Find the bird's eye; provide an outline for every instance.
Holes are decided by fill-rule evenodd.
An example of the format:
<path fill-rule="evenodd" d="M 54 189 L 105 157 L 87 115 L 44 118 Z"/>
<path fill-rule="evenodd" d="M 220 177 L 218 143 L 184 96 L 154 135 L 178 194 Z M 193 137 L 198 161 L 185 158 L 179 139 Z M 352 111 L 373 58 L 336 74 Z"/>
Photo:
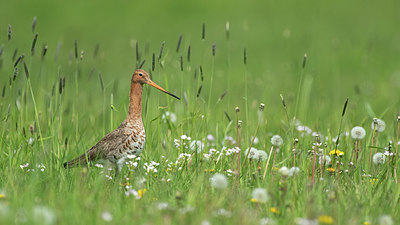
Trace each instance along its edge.
<path fill-rule="evenodd" d="M 143 76 L 143 74 L 141 73 L 139 73 L 139 76 Z"/>

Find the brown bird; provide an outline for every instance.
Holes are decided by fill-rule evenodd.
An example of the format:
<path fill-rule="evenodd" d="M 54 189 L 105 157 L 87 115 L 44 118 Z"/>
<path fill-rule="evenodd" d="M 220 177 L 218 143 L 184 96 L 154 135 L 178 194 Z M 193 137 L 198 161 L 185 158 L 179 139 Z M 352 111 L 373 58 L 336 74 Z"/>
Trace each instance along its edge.
<path fill-rule="evenodd" d="M 91 162 L 99 160 L 107 160 L 114 164 L 116 168 L 116 177 L 121 170 L 126 160 L 132 156 L 136 156 L 142 153 L 145 143 L 145 131 L 142 120 L 142 104 L 141 106 L 143 84 L 147 84 L 156 88 L 180 100 L 180 98 L 162 88 L 153 82 L 146 71 L 139 69 L 134 72 L 131 81 L 130 99 L 129 106 L 129 112 L 126 119 L 121 124 L 118 128 L 104 136 L 100 141 L 84 154 L 70 161 L 64 163 L 64 167 L 67 168 L 77 166 L 83 166 Z"/>

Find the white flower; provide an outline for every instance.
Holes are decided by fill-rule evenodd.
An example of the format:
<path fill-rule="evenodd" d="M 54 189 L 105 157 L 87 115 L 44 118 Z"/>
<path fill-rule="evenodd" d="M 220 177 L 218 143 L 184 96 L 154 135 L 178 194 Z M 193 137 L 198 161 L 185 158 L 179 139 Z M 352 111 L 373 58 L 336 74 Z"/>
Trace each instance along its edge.
<path fill-rule="evenodd" d="M 236 142 L 233 137 L 229 136 L 225 136 L 224 141 L 221 143 L 224 145 L 232 145 L 236 144 Z"/>
<path fill-rule="evenodd" d="M 378 152 L 379 153 L 375 153 L 373 157 L 373 163 L 376 164 L 380 165 L 381 164 L 385 163 L 386 159 L 386 155 L 382 153 Z"/>
<path fill-rule="evenodd" d="M 268 218 L 261 218 L 260 221 L 260 225 L 276 225 L 276 221 L 272 219 Z"/>
<path fill-rule="evenodd" d="M 258 150 L 255 155 L 254 158 L 255 159 L 259 161 L 263 161 L 267 160 L 268 156 L 266 152 L 262 150 Z"/>
<path fill-rule="evenodd" d="M 318 221 L 315 219 L 299 218 L 296 219 L 296 224 L 299 225 L 318 225 Z"/>
<path fill-rule="evenodd" d="M 285 166 L 284 166 L 280 168 L 278 172 L 283 176 L 289 176 L 290 172 L 290 170 Z"/>
<path fill-rule="evenodd" d="M 228 180 L 226 176 L 222 174 L 216 173 L 218 174 L 215 174 L 210 178 L 211 186 L 217 189 L 225 189 L 228 185 Z"/>
<path fill-rule="evenodd" d="M 211 223 L 207 220 L 203 220 L 201 223 L 201 225 L 211 225 Z"/>
<path fill-rule="evenodd" d="M 101 164 L 97 163 L 96 162 L 95 167 L 100 168 L 102 168 L 105 167 Z"/>
<path fill-rule="evenodd" d="M 325 162 L 325 165 L 329 165 L 331 161 L 331 160 L 330 156 L 326 155 L 321 156 L 323 155 L 319 156 L 319 164 L 324 164 Z"/>
<path fill-rule="evenodd" d="M 393 221 L 390 215 L 383 215 L 379 217 L 378 222 L 379 220 L 379 225 L 393 225 Z"/>
<path fill-rule="evenodd" d="M 112 177 L 108 175 L 105 175 L 106 178 L 110 180 L 112 180 Z"/>
<path fill-rule="evenodd" d="M 175 123 L 177 118 L 175 113 L 169 112 L 168 111 L 166 112 L 162 115 L 162 120 L 166 123 L 168 119 L 173 123 Z"/>
<path fill-rule="evenodd" d="M 25 168 L 29 166 L 29 163 L 24 164 L 20 165 L 21 170 L 22 169 Z"/>
<path fill-rule="evenodd" d="M 300 168 L 298 167 L 293 167 L 289 170 L 289 174 L 287 175 L 292 176 L 293 176 L 300 172 Z"/>
<path fill-rule="evenodd" d="M 232 213 L 229 211 L 223 208 L 218 209 L 215 213 L 214 211 L 214 216 L 218 216 L 227 217 L 227 218 L 232 216 Z"/>
<path fill-rule="evenodd" d="M 267 193 L 266 189 L 262 188 L 255 188 L 252 193 L 252 198 L 258 202 L 264 203 L 268 201 L 269 199 L 269 197 Z"/>
<path fill-rule="evenodd" d="M 55 224 L 56 220 L 56 216 L 54 212 L 50 209 L 44 206 L 35 206 L 33 210 L 33 212 L 34 220 L 38 223 L 47 225 L 54 224 Z"/>
<path fill-rule="evenodd" d="M 181 137 L 179 137 L 183 140 L 187 140 L 189 141 L 192 139 L 186 135 L 181 135 Z"/>
<path fill-rule="evenodd" d="M 215 140 L 214 136 L 212 134 L 208 134 L 207 136 L 207 140 L 210 142 L 214 142 Z"/>
<path fill-rule="evenodd" d="M 272 145 L 278 147 L 282 145 L 283 143 L 283 138 L 282 140 L 281 136 L 277 135 L 274 135 L 271 139 L 271 141 Z"/>
<path fill-rule="evenodd" d="M 35 140 L 34 141 L 34 137 L 33 139 L 32 137 L 28 139 L 28 144 L 31 145 L 33 144 Z"/>
<path fill-rule="evenodd" d="M 384 154 L 386 156 L 390 156 L 388 157 L 393 156 L 396 155 L 394 153 L 389 151 L 385 151 Z"/>
<path fill-rule="evenodd" d="M 104 221 L 108 222 L 112 221 L 113 217 L 111 213 L 107 211 L 103 211 L 101 215 L 101 217 Z"/>
<path fill-rule="evenodd" d="M 366 132 L 364 128 L 359 126 L 355 126 L 357 127 L 352 128 L 351 133 L 352 138 L 358 140 L 360 140 L 364 138 L 366 134 Z"/>
<path fill-rule="evenodd" d="M 160 202 L 156 204 L 156 208 L 159 210 L 164 210 L 168 209 L 169 205 L 167 202 Z"/>
<path fill-rule="evenodd" d="M 259 141 L 258 137 L 254 137 L 251 137 L 251 141 L 253 141 L 253 138 L 255 139 L 254 140 L 253 144 L 258 144 L 259 142 Z"/>
<path fill-rule="evenodd" d="M 197 149 L 197 153 L 200 153 L 204 148 L 204 143 L 202 141 L 198 140 L 193 140 L 190 144 L 190 148 L 193 152 L 194 151 Z"/>
<path fill-rule="evenodd" d="M 252 147 L 251 149 L 247 148 L 245 152 L 245 157 L 248 157 L 250 159 L 255 159 L 256 156 L 258 151 L 256 148 Z"/>
<path fill-rule="evenodd" d="M 377 120 L 373 119 L 375 120 L 372 123 L 371 128 L 376 131 L 379 132 L 383 132 L 385 130 L 386 126 L 385 122 L 384 121 L 380 119 L 375 119 Z M 375 123 L 376 120 L 376 125 Z"/>

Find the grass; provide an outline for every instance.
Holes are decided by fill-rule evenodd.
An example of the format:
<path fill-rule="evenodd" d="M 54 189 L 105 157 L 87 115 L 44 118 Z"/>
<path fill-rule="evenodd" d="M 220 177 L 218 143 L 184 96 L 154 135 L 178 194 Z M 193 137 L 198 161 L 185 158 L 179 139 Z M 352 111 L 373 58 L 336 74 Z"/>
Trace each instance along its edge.
<path fill-rule="evenodd" d="M 0 25 L 4 31 L 0 41 L 5 46 L 0 58 L 0 88 L 4 88 L 0 102 L 0 224 L 132 224 L 217 224 L 257 224 L 266 217 L 280 224 L 299 224 L 301 218 L 325 224 L 382 224 L 387 214 L 398 224 L 400 188 L 394 176 L 395 168 L 399 168 L 398 154 L 381 165 L 373 164 L 369 168 L 369 154 L 389 150 L 398 153 L 400 125 L 397 120 L 400 104 L 396 90 L 400 88 L 398 61 L 399 33 L 396 28 L 399 17 L 393 7 L 369 4 L 359 11 L 357 3 L 338 2 L 322 4 L 313 2 L 295 5 L 284 2 L 249 3 L 245 5 L 223 2 L 211 7 L 203 3 L 133 3 L 125 7 L 103 3 L 90 19 L 86 14 L 96 3 L 89 3 L 75 7 L 43 1 L 35 8 L 28 2 L 8 3 L 9 10 L 1 10 Z M 144 153 L 124 168 L 120 177 L 114 177 L 105 165 L 65 170 L 61 164 L 84 152 L 125 119 L 128 109 L 129 81 L 134 68 L 144 61 L 143 69 L 149 71 L 154 81 L 182 99 L 178 101 L 150 87 L 144 87 L 143 116 L 147 137 Z M 367 135 L 357 145 L 361 150 L 357 167 L 350 166 L 354 145 L 351 135 L 346 135 L 355 125 L 364 127 Z M 270 159 L 259 161 L 246 156 L 244 152 L 249 146 L 266 151 Z M 217 173 L 224 174 L 229 182 L 225 189 L 214 188 L 210 180 Z M 386 130 L 376 134 L 371 127 L 374 117 L 386 121 Z M 252 196 L 253 190 L 259 187 L 266 189 L 270 200 L 263 202 Z M 275 156 L 270 139 L 276 133 L 284 140 Z M 289 177 L 283 167 L 291 168 L 293 164 L 301 169 L 298 174 Z M 330 164 L 320 165 L 317 159 L 328 154 L 332 160 Z M 343 156 L 329 155 L 335 149 L 338 132 L 341 136 L 337 145 Z M 105 13 L 119 23 L 98 22 Z M 229 152 L 240 142 L 241 149 L 239 165 L 236 153 Z M 147 10 L 140 21 L 132 7 Z M 21 54 L 25 54 L 16 67 L 18 71 L 14 80 L 14 63 Z M 163 117 L 167 112 L 174 113 L 176 119 Z M 343 117 L 343 106 L 347 97 L 349 101 Z M 226 31 L 226 20 L 229 20 L 229 40 Z M 157 58 L 164 40 L 162 58 Z M 258 109 L 261 103 L 266 104 L 263 113 Z M 318 145 L 318 155 L 314 157 L 314 145 Z M 308 61 L 303 67 L 303 57 L 306 52 Z M 10 37 L 8 41 L 8 24 L 12 24 Z M 190 141 L 181 139 L 182 134 L 191 137 Z M 153 52 L 155 56 L 155 68 L 152 72 Z M 65 15 L 72 8 L 75 16 Z M 155 18 L 166 18 L 159 25 Z M 186 57 L 190 44 L 190 62 Z M 205 29 L 204 41 L 202 37 L 203 22 Z M 313 132 L 319 133 L 319 140 L 314 137 Z M 233 174 L 240 168 L 240 177 Z M 55 14 L 61 18 L 56 25 Z M 17 10 L 21 12 L 20 16 L 12 14 Z M 244 17 L 242 11 L 252 11 Z M 34 27 L 29 27 L 35 15 Z M 211 52 L 215 42 L 215 57 Z M 236 144 L 226 140 L 228 135 Z M 48 46 L 43 57 L 43 46 Z M 243 122 L 238 130 L 238 119 Z M 247 61 L 244 65 L 244 47 Z M 52 10 L 39 10 L 45 6 Z M 213 16 L 219 11 L 221 18 Z M 177 52 L 177 39 L 181 43 Z M 204 11 L 204 19 L 198 11 Z"/>

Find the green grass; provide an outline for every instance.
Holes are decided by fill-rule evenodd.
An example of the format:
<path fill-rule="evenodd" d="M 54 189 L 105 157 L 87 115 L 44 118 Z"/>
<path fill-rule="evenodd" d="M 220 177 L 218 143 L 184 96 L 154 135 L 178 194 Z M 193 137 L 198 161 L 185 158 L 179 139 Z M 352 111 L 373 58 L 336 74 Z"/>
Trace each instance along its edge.
<path fill-rule="evenodd" d="M 69 3 L 19 1 L 4 3 L 0 13 L 0 45 L 5 44 L 0 59 L 0 91 L 4 91 L 0 101 L 0 224 L 43 224 L 44 219 L 37 215 L 44 206 L 55 219 L 48 224 L 199 224 L 206 220 L 213 224 L 258 224 L 262 218 L 271 218 L 278 224 L 296 224 L 296 218 L 320 219 L 327 215 L 334 224 L 363 224 L 366 220 L 378 225 L 382 215 L 391 215 L 394 224 L 399 223 L 399 204 L 400 188 L 393 176 L 394 167 L 400 168 L 398 159 L 368 168 L 371 144 L 374 152 L 383 152 L 392 140 L 392 152 L 399 148 L 399 123 L 396 119 L 400 112 L 398 93 L 400 86 L 398 59 L 400 32 L 397 28 L 400 17 L 396 10 L 400 4 L 394 0 L 384 6 L 380 2 L 348 1 L 324 2 L 250 1 L 245 4 L 228 1 L 213 2 L 157 1 L 124 4 L 120 2 L 106 3 L 73 1 Z M 136 167 L 125 167 L 120 177 L 109 179 L 114 173 L 106 168 L 93 167 L 64 170 L 62 163 L 85 152 L 107 133 L 116 128 L 126 118 L 128 107 L 129 82 L 136 65 L 136 40 L 139 47 L 140 63 L 145 59 L 144 69 L 151 72 L 153 81 L 183 99 L 177 100 L 148 86 L 143 89 L 143 119 L 147 136 L 145 149 Z M 229 175 L 228 170 L 237 171 L 237 154 L 206 159 L 209 150 L 236 146 L 223 141 L 226 135 L 238 140 L 237 119 L 242 121 L 240 143 L 243 150 L 248 148 L 255 133 L 258 139 L 252 146 L 270 153 L 272 135 L 282 135 L 283 143 L 276 155 L 276 168 L 292 167 L 294 161 L 301 171 L 293 177 L 286 177 L 277 172 L 271 172 L 273 154 L 265 178 L 263 174 L 267 161 L 246 160 L 245 153 L 241 151 L 240 176 L 228 176 L 228 188 L 221 190 L 213 188 L 209 179 L 216 173 Z M 320 150 L 326 154 L 335 148 L 334 139 L 341 130 L 339 149 L 345 153 L 342 158 L 332 158 L 332 164 L 321 168 L 316 162 L 315 183 L 312 182 L 313 146 L 316 140 L 311 134 L 305 134 L 293 123 L 294 117 L 322 136 Z M 360 145 L 362 151 L 356 168 L 349 166 L 355 141 L 347 134 L 354 126 L 363 126 L 367 132 Z M 202 140 L 205 146 L 201 153 L 175 146 L 174 140 L 185 134 L 195 140 Z M 269 196 L 267 203 L 254 203 L 251 192 L 258 187 L 266 188 Z M 386 130 L 374 137 L 371 125 L 374 116 L 386 122 Z M 165 111 L 176 114 L 176 122 L 161 119 Z M 25 59 L 18 64 L 18 75 L 13 79 L 15 61 L 23 53 Z M 156 161 L 157 172 L 148 172 L 142 167 Z M 295 137 L 300 140 L 296 147 L 300 153 L 295 159 L 292 151 Z M 31 56 L 32 39 L 38 32 L 35 54 Z M 144 191 L 140 198 L 127 194 L 127 190 Z M 30 26 L 34 15 L 38 18 L 35 33 Z M 181 153 L 191 154 L 191 160 L 184 158 L 175 163 Z M 341 117 L 346 97 L 350 100 L 345 115 Z M 12 26 L 11 41 L 7 40 L 7 24 Z M 180 33 L 184 36 L 178 53 L 176 47 Z M 161 60 L 157 59 L 162 41 L 165 45 Z M 152 53 L 156 56 L 155 70 L 151 71 Z M 103 220 L 104 212 L 112 214 L 112 221 Z M 230 21 L 229 39 L 226 38 L 225 24 Z M 205 40 L 201 39 L 202 23 L 206 25 Z M 191 45 L 191 61 L 187 61 L 187 47 Z M 247 64 L 242 63 L 244 47 L 247 52 Z M 259 103 L 266 104 L 260 120 Z M 49 46 L 46 55 L 41 57 L 43 45 Z M 75 59 L 74 40 L 78 47 L 78 59 Z M 212 44 L 216 42 L 216 55 L 212 56 Z M 280 94 L 284 97 L 288 111 L 282 105 Z M 308 57 L 304 69 L 302 65 L 305 52 Z M 215 141 L 206 141 L 209 134 L 215 136 Z M 222 208 L 228 211 L 224 216 L 217 212 Z M 94 57 L 95 45 L 99 44 L 98 54 Z M 181 72 L 180 58 L 182 54 L 184 68 Z M 224 90 L 227 96 L 218 101 Z M 30 73 L 27 78 L 23 62 Z M 334 173 L 327 171 L 328 167 L 336 169 Z M 36 165 L 44 165 L 43 172 Z M 169 206 L 160 210 L 162 203 Z M 337 173 L 339 161 L 343 163 Z M 235 106 L 241 109 L 236 115 Z"/>

